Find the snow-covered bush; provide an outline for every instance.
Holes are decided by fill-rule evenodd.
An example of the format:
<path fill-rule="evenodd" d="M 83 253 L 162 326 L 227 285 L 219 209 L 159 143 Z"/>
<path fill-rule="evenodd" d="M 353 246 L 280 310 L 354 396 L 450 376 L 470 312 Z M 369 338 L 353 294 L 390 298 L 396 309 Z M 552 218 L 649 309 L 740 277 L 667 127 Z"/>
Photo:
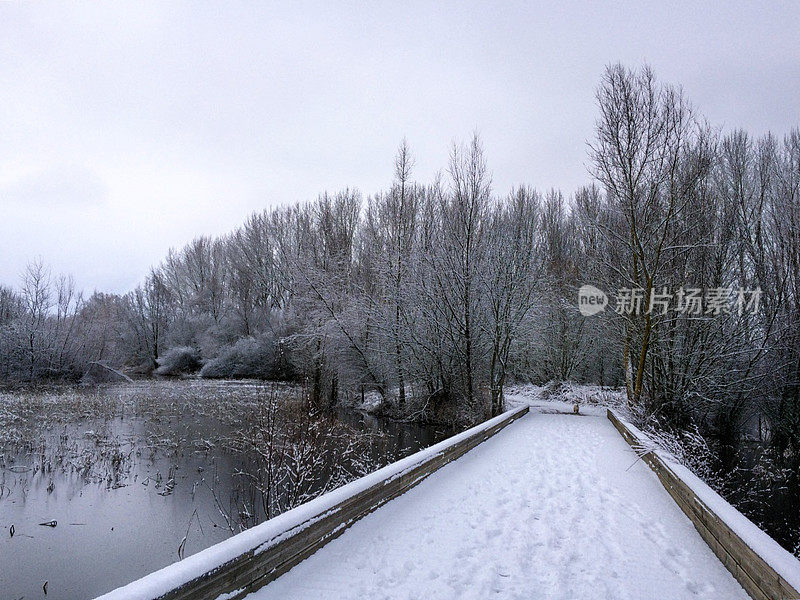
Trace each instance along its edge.
<path fill-rule="evenodd" d="M 261 336 L 257 338 L 251 337 L 242 339 L 222 351 L 219 356 L 205 363 L 200 373 L 203 378 L 252 378 L 271 379 L 278 376 L 278 354 L 275 342 L 270 336 Z"/>
<path fill-rule="evenodd" d="M 157 360 L 159 367 L 154 371 L 158 375 L 164 375 L 168 376 L 196 372 L 200 366 L 200 359 L 198 351 L 192 347 L 181 346 L 168 349 Z"/>
<path fill-rule="evenodd" d="M 643 428 L 658 447 L 666 451 L 680 463 L 687 467 L 712 487 L 719 488 L 719 474 L 717 466 L 717 456 L 708 439 L 702 435 L 697 426 L 693 424 L 684 430 L 671 429 L 654 419 L 645 422 Z"/>

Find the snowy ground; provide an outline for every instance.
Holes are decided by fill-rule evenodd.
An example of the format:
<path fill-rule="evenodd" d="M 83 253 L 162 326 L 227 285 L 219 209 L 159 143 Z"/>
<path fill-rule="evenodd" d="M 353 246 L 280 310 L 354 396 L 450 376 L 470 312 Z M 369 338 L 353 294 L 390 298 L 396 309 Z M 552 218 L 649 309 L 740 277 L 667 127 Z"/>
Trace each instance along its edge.
<path fill-rule="evenodd" d="M 593 599 L 710 598 L 745 599 L 747 595 L 709 549 L 651 471 L 634 454 L 605 417 L 553 414 L 557 404 L 547 404 L 548 413 L 532 412 L 398 498 L 358 522 L 345 533 L 286 574 L 250 596 L 249 600 L 328 598 L 333 599 L 502 598 Z M 531 394 L 522 394 L 516 401 L 537 404 Z M 582 407 L 582 412 L 595 413 L 599 410 Z"/>
<path fill-rule="evenodd" d="M 522 384 L 509 386 L 505 391 L 505 401 L 506 409 L 511 409 L 526 405 L 541 412 L 551 412 L 556 411 L 571 412 L 575 403 L 578 403 L 580 412 L 587 415 L 606 416 L 606 408 L 613 408 L 620 414 L 627 414 L 624 391 L 620 389 L 602 387 L 595 385 L 588 385 L 554 381 L 541 386 L 530 384 Z"/>

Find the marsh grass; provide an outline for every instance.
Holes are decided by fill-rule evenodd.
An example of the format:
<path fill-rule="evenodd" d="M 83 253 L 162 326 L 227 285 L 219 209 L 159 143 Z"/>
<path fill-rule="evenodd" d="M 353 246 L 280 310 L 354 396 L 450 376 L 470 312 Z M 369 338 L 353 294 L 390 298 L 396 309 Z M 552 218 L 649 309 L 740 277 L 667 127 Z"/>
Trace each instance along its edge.
<path fill-rule="evenodd" d="M 59 486 L 59 477 L 70 476 L 111 490 L 138 482 L 165 497 L 175 490 L 177 472 L 200 461 L 191 489 L 192 499 L 199 485 L 211 491 L 218 511 L 231 531 L 244 529 L 363 475 L 401 456 L 381 434 L 362 432 L 331 415 L 311 410 L 301 387 L 264 383 L 148 380 L 132 384 L 103 386 L 87 389 L 73 387 L 0 393 L 0 500 L 16 492 L 26 496 L 37 478 L 43 480 L 48 494 Z M 145 477 L 141 465 L 150 467 Z"/>

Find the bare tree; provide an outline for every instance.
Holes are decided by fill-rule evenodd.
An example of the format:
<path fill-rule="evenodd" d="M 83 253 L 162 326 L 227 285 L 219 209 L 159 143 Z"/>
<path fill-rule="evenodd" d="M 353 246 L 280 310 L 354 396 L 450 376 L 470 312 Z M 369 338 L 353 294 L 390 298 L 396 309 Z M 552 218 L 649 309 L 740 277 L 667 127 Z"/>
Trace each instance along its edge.
<path fill-rule="evenodd" d="M 537 299 L 536 294 L 542 264 L 537 254 L 539 250 L 540 203 L 538 194 L 530 188 L 520 187 L 511 192 L 507 200 L 494 208 L 488 233 L 488 255 L 483 288 L 487 305 L 486 329 L 491 345 L 489 365 L 490 409 L 492 417 L 503 411 L 503 391 L 507 376 L 512 343 L 520 337 L 523 326 L 533 309 Z"/>
<path fill-rule="evenodd" d="M 682 172 L 688 145 L 699 135 L 699 130 L 681 90 L 657 83 L 649 66 L 634 72 L 618 64 L 608 68 L 597 92 L 597 100 L 601 115 L 597 123 L 595 140 L 590 147 L 594 174 L 606 190 L 610 210 L 615 213 L 615 227 L 604 229 L 603 233 L 624 249 L 623 262 L 614 267 L 620 287 L 644 290 L 644 297 L 649 298 L 660 285 L 666 252 L 672 245 L 676 215 L 685 209 L 692 198 L 691 191 L 696 181 L 709 166 L 705 160 L 696 161 L 693 173 Z M 628 398 L 631 405 L 639 405 L 644 389 L 647 358 L 654 326 L 654 317 L 650 311 L 633 312 L 623 320 L 623 360 Z"/>

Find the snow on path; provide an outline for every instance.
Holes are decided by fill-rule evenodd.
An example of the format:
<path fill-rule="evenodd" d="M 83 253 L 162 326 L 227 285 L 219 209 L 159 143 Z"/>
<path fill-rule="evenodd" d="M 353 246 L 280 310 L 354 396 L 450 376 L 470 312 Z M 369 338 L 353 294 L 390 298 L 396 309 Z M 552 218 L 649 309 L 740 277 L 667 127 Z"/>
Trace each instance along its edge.
<path fill-rule="evenodd" d="M 746 593 L 720 563 L 647 466 L 638 459 L 605 417 L 530 413 L 396 499 L 354 524 L 349 530 L 269 585 L 248 596 L 248 600 L 295 599 L 447 599 L 451 598 L 600 599 L 747 599 Z"/>

